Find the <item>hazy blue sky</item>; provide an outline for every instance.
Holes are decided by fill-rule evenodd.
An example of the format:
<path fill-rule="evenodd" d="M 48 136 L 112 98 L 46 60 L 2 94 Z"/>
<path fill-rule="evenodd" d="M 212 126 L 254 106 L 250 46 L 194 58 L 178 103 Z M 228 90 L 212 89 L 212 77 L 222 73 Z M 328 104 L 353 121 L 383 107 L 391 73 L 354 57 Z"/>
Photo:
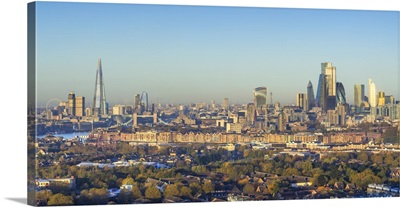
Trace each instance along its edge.
<path fill-rule="evenodd" d="M 337 68 L 337 81 L 342 82 L 346 90 L 348 102 L 353 103 L 353 88 L 355 83 L 361 83 L 367 86 L 368 78 L 372 78 L 376 85 L 377 90 L 399 98 L 399 51 L 399 12 L 287 9 L 249 8 L 239 7 L 168 6 L 121 4 L 69 3 L 37 2 L 37 93 L 38 105 L 42 106 L 52 98 L 67 100 L 68 92 L 73 91 L 79 96 L 85 96 L 87 106 L 92 105 L 98 57 L 102 59 L 107 101 L 111 104 L 133 104 L 133 96 L 144 91 L 148 93 L 150 102 L 156 102 L 158 97 L 164 103 L 190 103 L 215 101 L 220 104 L 226 96 L 233 103 L 247 103 L 252 101 L 252 89 L 259 86 L 266 86 L 273 95 L 273 102 L 279 101 L 284 104 L 295 103 L 295 97 L 298 92 L 306 93 L 306 88 L 309 80 L 313 82 L 315 93 L 322 62 L 332 62 Z"/>

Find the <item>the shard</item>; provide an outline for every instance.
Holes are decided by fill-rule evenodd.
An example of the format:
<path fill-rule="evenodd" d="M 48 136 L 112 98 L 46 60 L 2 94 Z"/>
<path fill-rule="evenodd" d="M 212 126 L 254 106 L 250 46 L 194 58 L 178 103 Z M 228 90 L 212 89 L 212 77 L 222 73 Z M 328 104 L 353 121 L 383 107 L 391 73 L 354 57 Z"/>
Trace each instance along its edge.
<path fill-rule="evenodd" d="M 101 59 L 98 60 L 98 65 L 96 75 L 96 80 L 93 105 L 92 111 L 93 109 L 93 115 L 98 115 L 96 116 L 103 115 L 107 115 L 107 107 L 106 102 L 105 89 L 103 77 L 102 68 Z"/>

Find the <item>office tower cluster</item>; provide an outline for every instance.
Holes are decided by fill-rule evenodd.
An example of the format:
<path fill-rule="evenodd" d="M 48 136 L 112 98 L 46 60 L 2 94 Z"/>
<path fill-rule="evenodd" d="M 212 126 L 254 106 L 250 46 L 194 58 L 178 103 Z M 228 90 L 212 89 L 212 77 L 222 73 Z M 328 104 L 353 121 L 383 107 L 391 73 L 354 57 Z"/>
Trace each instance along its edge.
<path fill-rule="evenodd" d="M 365 110 L 366 109 L 371 109 L 375 108 L 378 104 L 379 97 L 377 97 L 376 91 L 376 87 L 375 83 L 373 83 L 371 78 L 369 78 L 368 81 L 368 96 L 365 96 L 365 86 L 362 84 L 355 84 L 354 87 L 354 104 L 356 108 L 356 112 L 361 112 Z M 382 91 L 381 95 L 384 94 Z"/>
<path fill-rule="evenodd" d="M 68 115 L 75 117 L 82 117 L 86 115 L 85 108 L 85 97 L 82 96 L 78 97 L 76 96 L 74 92 L 70 92 L 68 96 L 67 107 Z"/>
<path fill-rule="evenodd" d="M 400 108 L 398 104 L 396 104 L 394 97 L 391 95 L 385 95 L 385 92 L 381 91 L 377 92 L 376 86 L 370 77 L 368 80 L 368 96 L 365 96 L 365 86 L 362 84 L 354 84 L 354 103 L 355 107 L 354 112 L 359 113 L 370 114 L 370 121 L 378 117 L 388 117 L 391 119 L 400 118 Z"/>
<path fill-rule="evenodd" d="M 330 62 L 321 63 L 321 71 L 318 82 L 316 97 L 314 96 L 314 92 L 313 85 L 311 81 L 308 82 L 306 94 L 302 93 L 298 93 L 296 97 L 296 106 L 297 106 L 306 111 L 313 109 L 313 107 L 320 107 L 325 114 L 329 110 L 335 110 L 339 104 L 343 105 L 347 104 L 346 100 L 346 96 L 345 89 L 342 83 L 336 81 L 336 67 Z"/>
<path fill-rule="evenodd" d="M 297 106 L 302 109 L 306 111 L 308 111 L 308 103 L 306 94 L 302 93 L 298 93 L 296 99 L 296 106 Z"/>
<path fill-rule="evenodd" d="M 54 98 L 49 101 L 47 105 L 49 105 L 50 102 L 55 101 L 59 101 L 59 105 L 55 107 L 50 108 L 46 105 L 46 119 L 51 120 L 60 120 L 64 118 L 65 117 L 74 117 L 78 118 L 82 117 L 86 115 L 85 108 L 85 97 L 81 96 L 77 97 L 74 92 L 70 92 L 67 98 L 68 100 L 64 102 L 64 101 L 59 100 L 58 98 Z"/>
<path fill-rule="evenodd" d="M 365 93 L 365 86 L 362 84 L 355 84 L 354 87 L 354 104 L 357 110 L 360 108 L 362 108 L 362 104 L 364 105 L 366 104 L 364 104 L 366 100 Z"/>
<path fill-rule="evenodd" d="M 148 93 L 144 91 L 140 94 L 136 94 L 134 97 L 133 116 L 132 114 L 133 127 L 135 127 L 140 124 L 152 124 L 157 123 L 158 119 L 158 116 L 156 108 L 154 103 L 149 106 L 148 97 Z M 161 108 L 159 104 L 158 103 L 158 107 Z"/>
<path fill-rule="evenodd" d="M 244 110 L 238 112 L 238 118 L 239 122 L 247 126 L 255 127 L 260 129 L 264 129 L 267 125 L 268 120 L 267 115 L 268 115 L 267 108 L 267 87 L 263 86 L 261 86 L 253 89 L 253 102 L 247 104 Z M 224 99 L 224 102 L 222 106 L 223 110 L 225 107 L 225 103 L 224 105 L 226 99 Z M 243 117 L 243 121 L 242 119 L 241 117 Z"/>
<path fill-rule="evenodd" d="M 335 109 L 339 100 L 343 104 L 345 104 L 345 92 L 342 83 L 336 81 L 336 67 L 329 62 L 324 62 L 326 63 L 321 63 L 321 73 L 319 77 L 317 92 L 317 106 L 321 107 L 324 112 Z"/>
<path fill-rule="evenodd" d="M 312 110 L 316 107 L 320 110 L 327 115 L 326 122 L 332 125 L 345 125 L 345 117 L 349 110 L 349 106 L 346 100 L 346 94 L 344 86 L 341 82 L 337 82 L 336 71 L 336 67 L 330 62 L 321 63 L 321 72 L 319 76 L 316 97 L 314 95 L 314 91 L 312 81 L 308 81 L 306 93 L 296 93 L 296 107 L 306 112 Z"/>
<path fill-rule="evenodd" d="M 149 104 L 148 97 L 148 93 L 144 91 L 140 94 L 136 94 L 134 97 L 134 104 L 133 108 L 135 113 L 139 114 L 150 113 L 154 113 L 155 109 L 155 107 L 154 102 L 150 107 Z M 158 102 L 158 107 L 161 108 L 161 104 L 159 103 Z"/>

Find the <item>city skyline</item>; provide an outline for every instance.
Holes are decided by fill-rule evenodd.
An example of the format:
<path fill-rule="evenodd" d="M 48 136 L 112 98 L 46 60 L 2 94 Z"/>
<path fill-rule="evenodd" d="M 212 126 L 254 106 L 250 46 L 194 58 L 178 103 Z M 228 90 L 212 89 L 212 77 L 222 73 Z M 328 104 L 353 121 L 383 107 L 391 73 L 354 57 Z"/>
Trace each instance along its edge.
<path fill-rule="evenodd" d="M 96 59 L 102 59 L 105 86 L 107 91 L 107 99 L 110 104 L 133 104 L 135 95 L 145 91 L 149 94 L 149 103 L 183 103 L 210 102 L 214 100 L 220 104 L 225 96 L 233 103 L 240 103 L 244 104 L 252 102 L 252 89 L 261 86 L 267 86 L 268 92 L 273 92 L 273 101 L 285 104 L 295 104 L 297 93 L 306 93 L 309 80 L 316 86 L 321 62 L 332 62 L 337 69 L 337 82 L 343 82 L 349 104 L 353 101 L 353 85 L 360 83 L 366 85 L 368 78 L 372 78 L 376 84 L 376 91 L 383 91 L 388 95 L 393 95 L 398 101 L 397 80 L 396 76 L 379 76 L 382 72 L 396 74 L 398 69 L 397 57 L 398 49 L 393 41 L 398 42 L 398 12 L 290 9 L 246 8 L 224 7 L 144 5 L 95 4 L 39 2 L 37 23 L 38 33 L 38 62 L 37 66 L 38 78 L 38 107 L 45 105 L 52 97 L 65 100 L 69 91 L 74 91 L 90 100 L 93 95 L 93 86 L 95 82 Z M 328 22 L 332 33 L 315 35 L 320 25 L 324 21 Z M 108 10 L 103 16 L 96 16 L 96 11 Z M 304 20 L 301 25 L 293 24 L 292 19 Z M 100 28 L 104 29 L 97 35 L 90 33 Z M 83 26 L 75 25 L 79 16 Z M 180 14 L 180 9 L 191 10 Z M 341 17 L 335 18 L 339 12 Z M 266 94 L 268 102 L 270 94 Z M 311 38 L 318 38 L 311 42 Z M 72 20 L 66 22 L 65 18 Z M 316 20 L 316 16 L 322 17 Z"/>
<path fill-rule="evenodd" d="M 388 15 L 384 12 L 327 10 L 197 6 L 182 6 L 81 3 L 39 3 L 28 3 L 28 72 L 33 72 L 35 76 L 28 75 L 28 196 L 27 203 L 34 205 L 86 205 L 281 200 L 303 200 L 399 197 L 399 170 L 400 94 L 399 90 L 400 12 Z"/>

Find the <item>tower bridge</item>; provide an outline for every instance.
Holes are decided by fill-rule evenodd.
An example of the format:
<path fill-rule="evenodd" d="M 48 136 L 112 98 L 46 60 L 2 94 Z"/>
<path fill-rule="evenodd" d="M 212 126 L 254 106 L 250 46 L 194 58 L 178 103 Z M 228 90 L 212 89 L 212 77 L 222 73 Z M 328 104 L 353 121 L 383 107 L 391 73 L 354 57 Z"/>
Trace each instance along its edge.
<path fill-rule="evenodd" d="M 122 118 L 115 120 L 121 125 L 128 126 L 134 124 L 132 125 L 137 126 L 140 121 L 140 119 L 151 119 L 151 121 L 154 125 L 154 123 L 169 124 L 160 117 L 158 117 L 157 113 L 144 115 L 145 114 L 140 114 L 134 113 L 133 115 L 129 114 L 121 115 L 117 115 Z"/>

